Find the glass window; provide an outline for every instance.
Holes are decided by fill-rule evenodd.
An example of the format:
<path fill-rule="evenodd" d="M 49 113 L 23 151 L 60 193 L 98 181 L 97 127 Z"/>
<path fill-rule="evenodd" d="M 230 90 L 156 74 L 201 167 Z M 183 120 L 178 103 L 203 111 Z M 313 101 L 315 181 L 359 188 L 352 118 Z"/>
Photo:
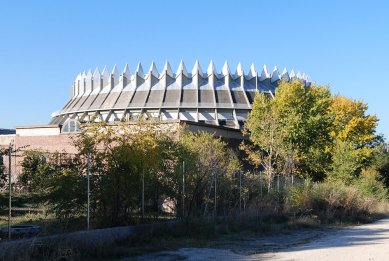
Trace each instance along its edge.
<path fill-rule="evenodd" d="M 63 133 L 68 133 L 79 132 L 80 130 L 80 123 L 76 120 L 69 120 L 63 125 L 62 130 Z"/>

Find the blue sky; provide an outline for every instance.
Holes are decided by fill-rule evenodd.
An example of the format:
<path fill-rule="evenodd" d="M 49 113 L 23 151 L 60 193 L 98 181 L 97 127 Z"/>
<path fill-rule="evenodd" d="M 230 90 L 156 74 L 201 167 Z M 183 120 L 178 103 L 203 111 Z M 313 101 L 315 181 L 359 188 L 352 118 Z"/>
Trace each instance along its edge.
<path fill-rule="evenodd" d="M 259 69 L 266 63 L 270 69 L 274 67 L 300 70 L 306 73 L 319 84 L 330 85 L 333 92 L 364 101 L 369 104 L 369 113 L 377 115 L 380 119 L 378 131 L 389 138 L 389 88 L 388 84 L 389 66 L 389 1 L 243 1 L 158 1 L 154 0 L 142 1 L 15 1 L 0 2 L 0 128 L 12 128 L 16 126 L 45 124 L 49 122 L 51 113 L 61 108 L 70 97 L 70 86 L 79 72 L 97 67 L 101 69 L 106 65 L 111 68 L 116 64 L 122 69 L 127 62 L 133 73 L 139 60 L 146 71 L 154 60 L 160 71 L 165 61 L 169 59 L 174 71 L 182 58 L 190 71 L 196 59 L 198 58 L 204 71 L 212 58 L 219 71 L 226 59 L 233 71 L 239 60 L 247 72 L 252 62 Z"/>

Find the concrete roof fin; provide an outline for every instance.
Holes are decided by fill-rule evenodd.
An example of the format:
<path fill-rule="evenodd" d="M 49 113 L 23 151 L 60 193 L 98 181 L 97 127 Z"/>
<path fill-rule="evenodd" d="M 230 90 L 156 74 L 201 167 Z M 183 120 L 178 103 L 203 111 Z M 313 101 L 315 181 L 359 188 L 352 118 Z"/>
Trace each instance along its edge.
<path fill-rule="evenodd" d="M 255 68 L 254 63 L 252 63 L 250 67 L 250 69 L 248 74 L 248 78 L 252 78 L 257 76 L 257 72 Z"/>
<path fill-rule="evenodd" d="M 79 73 L 76 78 L 75 81 L 77 81 L 81 79 L 81 73 Z"/>
<path fill-rule="evenodd" d="M 130 71 L 128 64 L 126 64 L 122 73 L 122 75 L 128 79 L 129 80 L 131 76 Z"/>
<path fill-rule="evenodd" d="M 289 75 L 291 79 L 295 78 L 296 76 L 294 70 L 295 69 L 292 69 Z"/>
<path fill-rule="evenodd" d="M 198 60 L 196 59 L 194 66 L 192 70 L 192 75 L 194 75 L 198 73 L 200 76 L 204 77 L 204 75 L 202 69 Z"/>
<path fill-rule="evenodd" d="M 101 74 L 103 78 L 103 79 L 107 80 L 109 78 L 110 74 L 108 71 L 107 67 L 105 66 Z"/>
<path fill-rule="evenodd" d="M 168 61 L 167 60 L 164 66 L 163 71 L 163 72 L 170 76 L 171 77 L 175 76 L 174 75 L 174 74 Z"/>
<path fill-rule="evenodd" d="M 288 72 L 286 68 L 284 68 L 281 74 L 281 79 L 284 80 L 289 81 L 290 79 Z"/>
<path fill-rule="evenodd" d="M 244 71 L 241 63 L 240 61 L 237 66 L 236 73 L 239 77 L 240 76 L 244 75 Z"/>
<path fill-rule="evenodd" d="M 213 75 L 217 75 L 217 72 L 214 64 L 212 60 L 211 60 L 207 70 L 207 74 L 210 75 L 215 74 Z"/>
<path fill-rule="evenodd" d="M 227 76 L 231 74 L 230 71 L 230 69 L 227 61 L 225 61 L 224 66 L 223 64 L 222 72 L 224 76 Z"/>
<path fill-rule="evenodd" d="M 260 79 L 262 81 L 268 78 L 270 78 L 270 74 L 266 65 L 267 64 L 264 64 Z"/>
<path fill-rule="evenodd" d="M 143 78 L 144 77 L 144 73 L 143 68 L 140 62 L 139 62 L 136 69 L 136 73 L 135 71 L 136 75 L 137 75 Z"/>
<path fill-rule="evenodd" d="M 111 74 L 114 78 L 118 78 L 119 76 L 119 72 L 117 68 L 116 64 L 115 64 L 112 70 Z"/>
<path fill-rule="evenodd" d="M 271 77 L 271 81 L 272 83 L 278 81 L 280 78 L 278 71 L 278 70 L 277 66 L 275 66 L 272 73 Z"/>
<path fill-rule="evenodd" d="M 101 75 L 101 74 L 97 66 L 93 74 L 93 76 L 94 78 L 102 76 Z"/>
<path fill-rule="evenodd" d="M 181 60 L 177 70 L 176 75 L 180 74 L 181 73 L 185 75 L 186 76 L 188 76 L 188 73 L 185 65 L 183 61 Z"/>
<path fill-rule="evenodd" d="M 91 69 L 89 69 L 86 75 L 87 79 L 90 80 L 91 80 L 91 79 L 93 75 Z"/>
<path fill-rule="evenodd" d="M 154 62 L 154 60 L 151 64 L 149 71 L 149 76 L 150 74 L 156 77 L 157 78 L 159 78 L 159 74 L 156 66 Z"/>

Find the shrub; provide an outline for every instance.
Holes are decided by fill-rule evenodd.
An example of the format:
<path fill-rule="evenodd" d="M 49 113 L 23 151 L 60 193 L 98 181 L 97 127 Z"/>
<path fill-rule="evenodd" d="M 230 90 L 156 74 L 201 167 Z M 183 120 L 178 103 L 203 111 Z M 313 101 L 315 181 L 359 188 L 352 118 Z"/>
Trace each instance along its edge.
<path fill-rule="evenodd" d="M 289 194 L 290 211 L 297 215 L 303 216 L 308 215 L 316 216 L 323 222 L 363 220 L 371 215 L 376 213 L 380 200 L 377 198 L 372 196 L 368 197 L 360 191 L 358 187 L 354 186 L 347 186 L 340 182 L 335 182 L 313 183 L 308 181 L 303 186 L 293 186 Z"/>
<path fill-rule="evenodd" d="M 369 169 L 363 169 L 360 176 L 357 180 L 354 181 L 354 186 L 356 186 L 360 191 L 363 195 L 370 197 L 374 197 L 380 200 L 386 199 L 388 195 L 387 189 L 385 188 L 384 184 L 380 181 L 379 180 L 380 173 L 376 170 L 372 168 L 367 168 Z"/>

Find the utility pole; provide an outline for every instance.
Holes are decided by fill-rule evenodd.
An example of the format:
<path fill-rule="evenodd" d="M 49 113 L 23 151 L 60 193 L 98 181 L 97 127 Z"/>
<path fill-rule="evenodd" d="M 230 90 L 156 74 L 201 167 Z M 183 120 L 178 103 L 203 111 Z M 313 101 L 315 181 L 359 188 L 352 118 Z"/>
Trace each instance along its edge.
<path fill-rule="evenodd" d="M 185 212 L 185 161 L 183 161 L 182 176 L 182 217 L 184 220 L 185 214 L 184 216 Z"/>
<path fill-rule="evenodd" d="M 11 162 L 12 147 L 12 143 L 11 145 L 10 143 L 8 152 L 9 160 L 9 180 L 9 206 L 8 225 L 8 235 L 9 241 L 11 238 L 11 223 L 12 209 L 11 211 L 12 205 L 12 191 L 11 174 L 11 168 L 12 160 Z"/>
<path fill-rule="evenodd" d="M 87 230 L 91 229 L 90 228 L 90 161 L 91 153 L 88 153 L 87 158 Z"/>

